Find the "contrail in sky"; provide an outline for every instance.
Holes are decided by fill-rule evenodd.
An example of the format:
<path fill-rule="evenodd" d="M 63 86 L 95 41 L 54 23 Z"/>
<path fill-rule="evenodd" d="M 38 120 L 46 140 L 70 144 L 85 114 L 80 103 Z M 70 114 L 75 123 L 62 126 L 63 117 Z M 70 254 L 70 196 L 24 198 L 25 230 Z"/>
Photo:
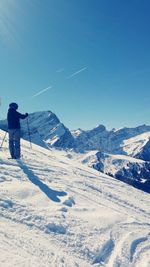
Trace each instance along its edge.
<path fill-rule="evenodd" d="M 51 86 L 48 87 L 40 91 L 34 95 L 33 94 L 32 98 L 38 96 L 43 93 L 47 91 L 53 87 Z"/>
<path fill-rule="evenodd" d="M 52 88 L 54 86 L 50 86 L 46 88 L 33 95 L 32 98 L 36 97 L 42 94 Z M 69 79 L 73 77 L 87 69 L 87 67 L 83 67 L 85 68 L 80 69 L 72 74 L 65 79 Z M 60 70 L 63 71 L 63 69 Z"/>
<path fill-rule="evenodd" d="M 87 67 L 85 67 L 75 72 L 66 78 L 69 79 L 73 77 L 87 69 Z"/>

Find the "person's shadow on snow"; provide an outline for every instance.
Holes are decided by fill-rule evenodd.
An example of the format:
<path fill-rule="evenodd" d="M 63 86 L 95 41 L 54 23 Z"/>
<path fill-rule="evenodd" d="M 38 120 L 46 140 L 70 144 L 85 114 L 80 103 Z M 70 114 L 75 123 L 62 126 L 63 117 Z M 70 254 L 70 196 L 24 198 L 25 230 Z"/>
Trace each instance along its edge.
<path fill-rule="evenodd" d="M 61 200 L 60 201 L 59 197 L 67 195 L 67 193 L 63 191 L 57 191 L 50 188 L 40 180 L 38 176 L 35 175 L 33 171 L 28 168 L 23 162 L 19 161 L 18 160 L 18 164 L 23 171 L 27 176 L 30 181 L 35 185 L 39 187 L 40 189 L 47 197 L 55 202 L 60 202 Z"/>

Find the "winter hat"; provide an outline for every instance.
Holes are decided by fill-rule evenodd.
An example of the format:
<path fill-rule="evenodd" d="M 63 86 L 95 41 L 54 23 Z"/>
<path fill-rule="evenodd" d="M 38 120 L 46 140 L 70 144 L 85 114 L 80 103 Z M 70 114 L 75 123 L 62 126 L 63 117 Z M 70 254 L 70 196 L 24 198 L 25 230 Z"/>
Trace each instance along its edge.
<path fill-rule="evenodd" d="M 10 102 L 9 107 L 14 109 L 17 110 L 18 108 L 18 104 L 16 103 L 11 103 Z"/>

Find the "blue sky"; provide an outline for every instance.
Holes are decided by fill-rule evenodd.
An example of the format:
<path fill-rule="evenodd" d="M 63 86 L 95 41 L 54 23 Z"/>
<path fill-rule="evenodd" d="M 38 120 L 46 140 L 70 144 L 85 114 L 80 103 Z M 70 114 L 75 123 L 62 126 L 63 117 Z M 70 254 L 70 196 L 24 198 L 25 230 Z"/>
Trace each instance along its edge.
<path fill-rule="evenodd" d="M 102 123 L 108 128 L 132 127 L 143 124 L 150 124 L 150 4 L 150 0 L 42 0 L 5 0 L 0 3 L 0 93 L 1 100 L 0 113 L 1 119 L 6 117 L 8 105 L 14 101 L 18 103 L 20 112 L 30 112 L 48 110 L 53 111 L 69 129 L 90 129 Z"/>

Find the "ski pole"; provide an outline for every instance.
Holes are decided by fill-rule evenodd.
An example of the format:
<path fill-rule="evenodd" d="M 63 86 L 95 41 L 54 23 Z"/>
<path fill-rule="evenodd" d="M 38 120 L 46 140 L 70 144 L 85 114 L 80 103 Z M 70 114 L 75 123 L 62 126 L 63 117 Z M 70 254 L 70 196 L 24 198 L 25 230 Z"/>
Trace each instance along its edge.
<path fill-rule="evenodd" d="M 3 139 L 1 143 L 0 149 L 2 149 L 3 145 L 4 142 L 7 134 L 7 131 L 6 131 Z"/>
<path fill-rule="evenodd" d="M 32 149 L 31 137 L 30 133 L 29 124 L 28 117 L 27 119 L 27 125 L 29 138 L 30 144 L 30 148 Z"/>

